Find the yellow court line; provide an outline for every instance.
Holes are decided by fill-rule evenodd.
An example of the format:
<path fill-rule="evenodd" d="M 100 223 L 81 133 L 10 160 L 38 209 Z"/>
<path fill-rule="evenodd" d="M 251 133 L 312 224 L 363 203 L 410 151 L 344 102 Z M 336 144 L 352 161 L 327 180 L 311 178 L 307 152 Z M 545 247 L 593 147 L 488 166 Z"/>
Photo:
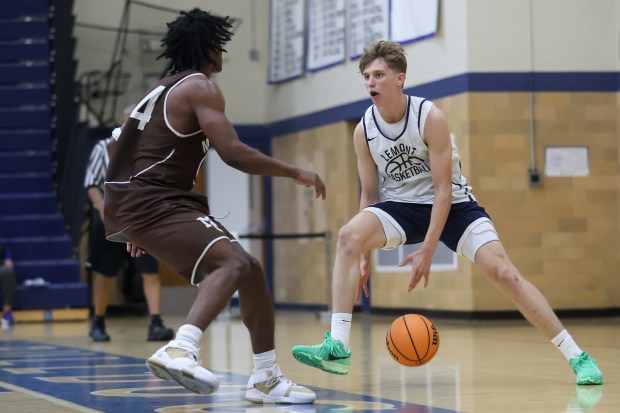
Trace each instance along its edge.
<path fill-rule="evenodd" d="M 83 413 L 105 413 L 101 411 L 88 408 L 75 403 L 34 391 L 18 386 L 8 383 L 0 381 L 0 387 L 2 387 L 10 390 L 28 395 L 37 398 L 44 399 L 53 403 L 76 410 Z"/>

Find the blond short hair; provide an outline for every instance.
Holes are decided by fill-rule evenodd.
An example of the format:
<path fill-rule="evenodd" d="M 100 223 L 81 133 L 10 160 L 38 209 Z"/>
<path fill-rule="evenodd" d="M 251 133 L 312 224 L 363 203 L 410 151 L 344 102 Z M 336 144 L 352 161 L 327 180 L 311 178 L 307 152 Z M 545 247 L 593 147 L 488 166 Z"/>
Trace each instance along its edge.
<path fill-rule="evenodd" d="M 407 69 L 407 61 L 405 52 L 402 46 L 396 42 L 384 40 L 380 40 L 372 43 L 364 49 L 359 62 L 359 66 L 360 72 L 363 72 L 371 63 L 377 59 L 382 59 L 390 69 L 400 73 L 406 73 Z"/>

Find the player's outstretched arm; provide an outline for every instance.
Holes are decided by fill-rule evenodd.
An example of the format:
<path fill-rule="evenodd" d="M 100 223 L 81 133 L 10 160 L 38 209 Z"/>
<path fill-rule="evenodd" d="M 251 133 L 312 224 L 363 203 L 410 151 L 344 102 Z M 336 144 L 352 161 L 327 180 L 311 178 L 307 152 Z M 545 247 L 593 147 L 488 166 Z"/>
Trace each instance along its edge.
<path fill-rule="evenodd" d="M 285 162 L 269 157 L 241 142 L 234 128 L 225 115 L 225 100 L 218 86 L 208 79 L 200 79 L 195 82 L 196 84 L 190 97 L 191 105 L 203 132 L 209 139 L 210 143 L 225 163 L 232 167 L 248 174 L 286 177 L 294 179 L 296 183 L 309 187 L 315 187 L 316 197 L 325 198 L 326 192 L 324 183 L 316 173 L 298 168 Z"/>

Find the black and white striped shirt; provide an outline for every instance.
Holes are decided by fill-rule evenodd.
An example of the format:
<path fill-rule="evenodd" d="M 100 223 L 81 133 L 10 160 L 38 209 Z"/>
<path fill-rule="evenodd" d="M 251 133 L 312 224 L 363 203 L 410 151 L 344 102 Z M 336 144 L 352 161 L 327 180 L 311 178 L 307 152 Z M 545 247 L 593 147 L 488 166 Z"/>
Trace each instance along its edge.
<path fill-rule="evenodd" d="M 91 187 L 98 187 L 103 193 L 106 173 L 109 164 L 108 145 L 114 139 L 110 136 L 109 138 L 101 140 L 94 146 L 91 152 L 86 170 L 84 185 L 85 190 Z"/>

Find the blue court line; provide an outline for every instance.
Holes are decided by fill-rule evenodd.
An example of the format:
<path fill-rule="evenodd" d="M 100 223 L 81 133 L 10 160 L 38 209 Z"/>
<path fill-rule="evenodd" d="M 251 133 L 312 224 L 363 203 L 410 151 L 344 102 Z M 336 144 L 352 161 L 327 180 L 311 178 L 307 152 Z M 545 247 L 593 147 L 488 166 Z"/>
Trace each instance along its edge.
<path fill-rule="evenodd" d="M 158 411 L 164 413 L 178 413 L 186 410 L 194 412 L 273 412 L 287 413 L 364 412 L 419 413 L 459 413 L 454 411 L 427 406 L 313 387 L 317 394 L 317 402 L 313 405 L 255 405 L 246 401 L 244 397 L 248 376 L 219 371 L 213 371 L 220 377 L 221 385 L 217 392 L 209 396 L 197 395 L 175 384 L 157 379 L 148 372 L 143 359 L 63 346 L 27 341 L 8 341 L 0 344 L 0 381 L 15 386 L 102 412 L 129 412 L 134 413 Z M 0 401 L 4 392 L 14 390 L 3 388 L 0 382 Z"/>

